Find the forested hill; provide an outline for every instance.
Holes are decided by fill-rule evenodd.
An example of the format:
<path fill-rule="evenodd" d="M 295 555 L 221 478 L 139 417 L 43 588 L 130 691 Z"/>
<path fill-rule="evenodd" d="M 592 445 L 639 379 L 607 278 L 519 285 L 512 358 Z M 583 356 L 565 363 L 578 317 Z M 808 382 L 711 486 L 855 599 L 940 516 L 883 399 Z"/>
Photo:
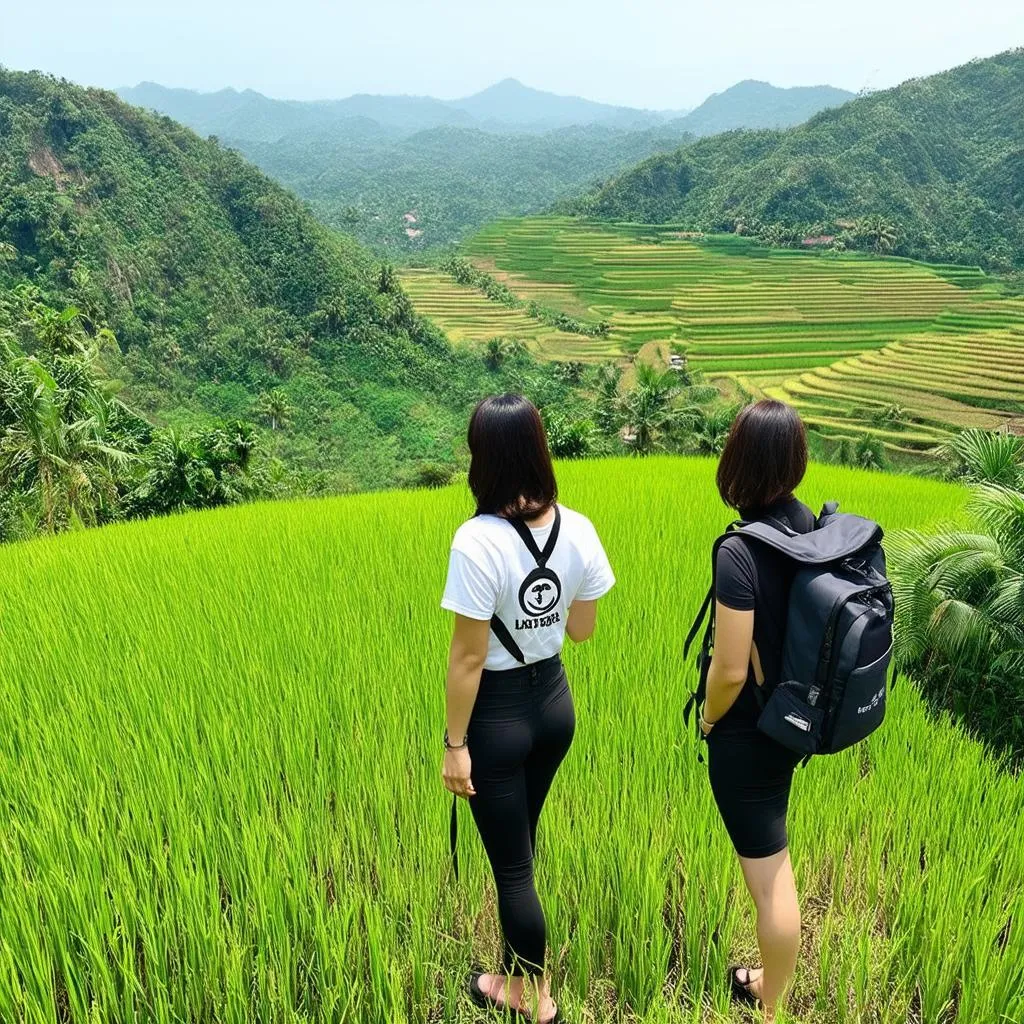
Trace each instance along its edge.
<path fill-rule="evenodd" d="M 574 211 L 614 219 L 680 223 L 704 230 L 738 230 L 761 235 L 776 243 L 800 244 L 807 235 L 877 248 L 926 259 L 980 264 L 998 270 L 1024 267 L 1024 51 L 1016 50 L 857 99 L 786 131 L 736 132 L 705 139 L 648 160 L 576 203 Z"/>
<path fill-rule="evenodd" d="M 336 101 L 302 102 L 275 100 L 250 90 L 201 93 L 147 83 L 119 92 L 129 102 L 160 111 L 235 148 L 308 201 L 321 221 L 351 232 L 379 250 L 403 256 L 457 241 L 494 218 L 535 212 L 572 197 L 655 153 L 670 151 L 691 137 L 737 127 L 775 127 L 797 123 L 828 105 L 845 101 L 851 94 L 828 87 L 785 89 L 747 81 L 713 96 L 689 114 L 616 107 L 532 89 L 510 78 L 466 99 L 449 101 L 409 96 L 355 96 Z"/>
<path fill-rule="evenodd" d="M 275 142 L 244 142 L 226 138 L 266 172 L 307 200 L 316 216 L 327 224 L 355 234 L 361 241 L 397 258 L 458 241 L 493 219 L 533 213 L 572 196 L 654 153 L 670 150 L 689 137 L 677 122 L 641 129 L 623 129 L 594 124 L 559 129 L 541 134 L 520 133 L 500 134 L 457 126 L 436 127 L 405 138 L 389 138 L 378 125 L 348 121 L 332 136 L 296 134 Z"/>
<path fill-rule="evenodd" d="M 275 395 L 266 443 L 289 465 L 323 475 L 323 488 L 377 487 L 398 482 L 417 461 L 449 460 L 462 434 L 469 400 L 496 385 L 478 356 L 452 352 L 441 334 L 416 316 L 393 276 L 354 241 L 320 226 L 301 203 L 235 154 L 169 120 L 123 104 L 113 93 L 85 89 L 44 76 L 0 70 L 0 337 L 16 338 L 28 308 L 37 322 L 47 322 L 45 309 L 77 308 L 92 334 L 105 324 L 117 335 L 102 355 L 108 371 L 127 382 L 121 398 L 157 422 L 196 423 L 209 416 L 255 419 L 268 394 Z"/>

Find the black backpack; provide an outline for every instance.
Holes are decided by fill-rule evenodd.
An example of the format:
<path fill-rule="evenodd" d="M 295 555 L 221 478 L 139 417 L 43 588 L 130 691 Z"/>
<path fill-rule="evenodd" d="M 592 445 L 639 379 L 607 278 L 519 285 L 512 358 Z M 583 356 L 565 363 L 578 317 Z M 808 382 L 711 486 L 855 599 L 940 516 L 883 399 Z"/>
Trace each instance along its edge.
<path fill-rule="evenodd" d="M 712 585 L 683 647 L 685 659 L 705 618 L 709 616 L 698 660 L 699 683 L 683 711 L 687 723 L 692 709 L 703 705 L 714 637 L 715 566 L 721 542 L 736 532 L 776 549 L 797 564 L 789 595 L 781 677 L 755 688 L 762 708 L 757 728 L 792 751 L 807 756 L 838 752 L 864 739 L 882 723 L 885 713 L 888 670 L 892 657 L 894 603 L 891 585 L 887 579 L 882 529 L 870 519 L 838 512 L 838 503 L 826 503 L 811 532 L 802 535 L 776 519 L 734 523 L 715 543 L 712 554 Z"/>

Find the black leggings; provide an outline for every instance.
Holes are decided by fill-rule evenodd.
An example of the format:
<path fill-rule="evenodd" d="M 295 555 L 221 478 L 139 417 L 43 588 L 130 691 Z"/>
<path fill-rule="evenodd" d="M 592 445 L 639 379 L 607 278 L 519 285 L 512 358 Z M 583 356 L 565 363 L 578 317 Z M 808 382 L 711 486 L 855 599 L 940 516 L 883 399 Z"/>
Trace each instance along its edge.
<path fill-rule="evenodd" d="M 552 780 L 572 741 L 575 725 L 574 708 L 565 673 L 558 656 L 527 667 L 505 671 L 484 671 L 468 730 L 468 745 L 472 762 L 471 777 L 477 795 L 468 801 L 493 871 L 497 891 L 499 916 L 504 939 L 503 970 L 508 975 L 543 973 L 546 942 L 545 919 L 534 884 L 533 865 L 538 820 Z"/>

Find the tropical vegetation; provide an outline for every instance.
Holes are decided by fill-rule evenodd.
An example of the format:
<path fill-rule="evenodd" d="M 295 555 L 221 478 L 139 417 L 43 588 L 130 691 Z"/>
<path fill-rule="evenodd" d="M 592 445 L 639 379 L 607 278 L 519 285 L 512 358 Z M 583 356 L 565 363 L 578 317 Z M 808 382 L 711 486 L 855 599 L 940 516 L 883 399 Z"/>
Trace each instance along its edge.
<path fill-rule="evenodd" d="M 174 428 L 178 437 L 234 420 L 255 423 L 266 459 L 282 463 L 282 491 L 313 493 L 400 485 L 417 476 L 419 466 L 459 463 L 466 415 L 473 402 L 486 393 L 514 386 L 532 388 L 533 398 L 572 404 L 572 388 L 549 367 L 532 367 L 524 380 L 525 356 L 495 371 L 474 351 L 453 348 L 439 331 L 415 313 L 395 274 L 349 237 L 320 226 L 301 203 L 238 156 L 164 118 L 130 107 L 108 92 L 88 90 L 46 76 L 0 70 L 0 298 L 0 330 L 17 335 L 22 318 L 9 297 L 26 287 L 57 329 L 65 310 L 97 344 L 89 360 L 94 371 L 121 385 L 117 400 L 156 427 Z M 101 468 L 90 455 L 90 493 L 111 497 L 109 452 Z M 60 443 L 97 444 L 92 427 Z M 32 330 L 50 331 L 40 320 Z"/>
<path fill-rule="evenodd" d="M 863 249 L 1007 272 L 1024 268 L 1024 118 L 1024 50 L 1016 50 L 865 96 L 817 114 L 805 124 L 784 131 L 732 132 L 696 141 L 668 154 L 654 156 L 571 205 L 572 211 L 614 220 L 676 223 L 692 229 L 761 235 L 772 244 L 809 244 Z"/>
<path fill-rule="evenodd" d="M 907 532 L 897 538 L 892 549 L 896 568 L 899 654 L 902 665 L 919 680 L 926 694 L 937 704 L 950 709 L 987 740 L 1008 751 L 1017 759 L 1024 758 L 1024 559 L 1024 438 L 975 430 L 962 433 L 943 448 L 953 476 L 970 482 L 969 523 L 952 525 L 935 532 Z"/>
<path fill-rule="evenodd" d="M 55 533 L 69 528 L 100 525 L 120 519 L 230 504 L 274 491 L 264 467 L 256 467 L 260 441 L 256 431 L 243 422 L 212 423 L 200 429 L 176 428 L 156 429 L 119 399 L 120 384 L 106 377 L 101 366 L 103 350 L 117 346 L 112 332 L 91 323 L 78 308 L 57 311 L 42 303 L 36 291 L 25 284 L 0 300 L 0 541 L 20 539 L 38 532 Z"/>

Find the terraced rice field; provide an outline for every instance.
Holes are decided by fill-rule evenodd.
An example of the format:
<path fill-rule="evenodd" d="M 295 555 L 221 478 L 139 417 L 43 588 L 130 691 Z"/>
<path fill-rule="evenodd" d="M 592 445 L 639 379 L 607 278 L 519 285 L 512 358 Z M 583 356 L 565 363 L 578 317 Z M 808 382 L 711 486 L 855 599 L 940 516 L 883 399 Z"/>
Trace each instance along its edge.
<path fill-rule="evenodd" d="M 941 439 L 952 428 L 970 427 L 1024 429 L 1024 301 L 978 304 L 968 311 L 939 315 L 930 331 L 914 334 L 858 357 L 842 360 L 764 389 L 767 394 L 795 403 L 810 423 L 828 433 L 848 436 L 871 429 L 892 445 L 912 447 Z M 900 404 L 914 421 L 895 430 L 881 428 L 871 417 L 889 404 Z"/>
<path fill-rule="evenodd" d="M 1024 301 L 999 298 L 992 283 L 977 269 L 846 254 L 819 254 L 765 249 L 737 236 L 688 237 L 679 227 L 594 224 L 559 217 L 498 221 L 469 242 L 465 252 L 477 265 L 502 279 L 517 295 L 577 316 L 611 321 L 611 335 L 600 340 L 551 330 L 520 311 L 506 310 L 480 293 L 428 272 L 411 272 L 403 279 L 419 310 L 435 318 L 454 340 L 481 340 L 498 334 L 522 337 L 541 357 L 595 361 L 628 355 L 649 341 L 680 342 L 687 347 L 692 366 L 712 375 L 728 375 L 753 394 L 769 394 L 795 403 L 818 430 L 839 437 L 875 433 L 892 446 L 911 449 L 929 447 L 958 426 L 1024 426 Z M 879 424 L 878 412 L 891 404 L 905 409 L 906 423 Z"/>
<path fill-rule="evenodd" d="M 578 358 L 572 354 L 580 343 L 593 340 L 552 328 L 531 317 L 523 310 L 509 308 L 489 299 L 476 288 L 457 283 L 449 275 L 437 271 L 414 269 L 402 274 L 402 283 L 418 311 L 436 321 L 445 331 L 453 342 L 479 342 L 495 337 L 515 338 L 523 341 L 537 354 L 546 358 Z M 616 353 L 608 351 L 608 358 Z"/>

